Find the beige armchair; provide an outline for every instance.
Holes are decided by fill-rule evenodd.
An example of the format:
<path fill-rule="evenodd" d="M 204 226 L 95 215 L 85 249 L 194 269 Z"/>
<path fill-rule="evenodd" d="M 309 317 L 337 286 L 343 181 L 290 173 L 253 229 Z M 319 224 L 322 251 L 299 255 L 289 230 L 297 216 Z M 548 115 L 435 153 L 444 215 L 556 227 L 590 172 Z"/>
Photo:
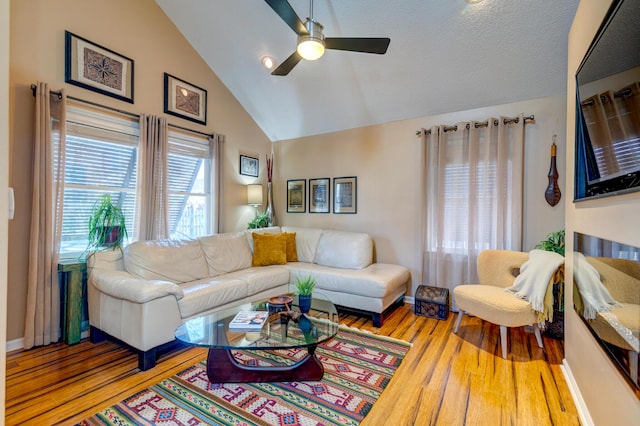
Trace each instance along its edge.
<path fill-rule="evenodd" d="M 480 253 L 477 261 L 478 273 L 480 284 L 461 285 L 455 288 L 453 292 L 456 304 L 460 310 L 453 333 L 457 333 L 462 319 L 465 313 L 474 315 L 484 320 L 500 326 L 500 335 L 503 358 L 507 359 L 507 328 L 532 325 L 539 347 L 543 348 L 540 330 L 537 325 L 538 315 L 532 308 L 530 303 L 503 289 L 512 286 L 516 276 L 519 274 L 520 266 L 528 260 L 528 253 L 504 250 L 486 250 Z"/>

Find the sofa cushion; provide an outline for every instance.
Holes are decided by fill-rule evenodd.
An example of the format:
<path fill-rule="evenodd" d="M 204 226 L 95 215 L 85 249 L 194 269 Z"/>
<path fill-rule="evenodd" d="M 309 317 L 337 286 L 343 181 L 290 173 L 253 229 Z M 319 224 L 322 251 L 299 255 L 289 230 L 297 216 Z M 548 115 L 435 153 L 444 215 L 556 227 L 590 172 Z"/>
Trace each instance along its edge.
<path fill-rule="evenodd" d="M 252 253 L 243 231 L 237 233 L 228 233 L 209 236 L 201 238 L 200 240 L 207 264 L 208 264 L 209 276 L 214 277 L 223 274 L 251 267 L 252 259 Z"/>
<path fill-rule="evenodd" d="M 277 234 L 281 233 L 281 228 L 277 226 L 262 228 L 253 229 L 249 229 L 245 231 L 245 235 L 251 251 L 253 254 L 254 248 L 254 244 L 253 235 L 254 233 L 263 234 Z"/>
<path fill-rule="evenodd" d="M 395 294 L 399 288 L 405 289 L 410 276 L 409 271 L 406 267 L 398 265 L 376 263 L 360 270 L 348 269 L 338 269 L 321 265 L 298 262 L 286 264 L 290 272 L 290 283 L 294 283 L 299 278 L 303 278 L 311 275 L 317 280 L 316 291 L 329 290 L 329 291 L 353 294 L 375 298 L 382 298 L 391 294 Z"/>
<path fill-rule="evenodd" d="M 285 235 L 286 245 L 286 256 L 287 262 L 296 262 L 298 261 L 296 241 L 296 232 L 285 232 L 281 235 Z"/>
<path fill-rule="evenodd" d="M 149 280 L 161 280 L 179 283 L 201 279 L 209 276 L 209 270 L 199 241 L 163 240 L 139 241 L 127 246 L 124 251 L 124 267 L 133 277 Z"/>
<path fill-rule="evenodd" d="M 184 297 L 178 301 L 181 318 L 188 318 L 224 305 L 247 297 L 248 293 L 248 284 L 240 279 L 222 278 L 215 277 L 184 283 L 180 285 L 184 293 Z"/>
<path fill-rule="evenodd" d="M 303 262 L 313 263 L 320 238 L 323 233 L 323 229 L 290 227 L 282 226 L 282 232 L 292 233 L 296 233 L 296 248 L 298 261 Z"/>
<path fill-rule="evenodd" d="M 254 267 L 229 273 L 219 277 L 222 278 L 239 279 L 247 283 L 248 293 L 249 296 L 280 286 L 285 285 L 289 283 L 289 271 L 285 266 L 275 265 L 270 266 L 260 267 Z"/>
<path fill-rule="evenodd" d="M 253 235 L 254 243 L 254 250 L 252 262 L 252 266 L 282 265 L 287 263 L 286 250 L 286 239 L 285 235 L 281 234 L 274 235 L 254 233 Z"/>
<path fill-rule="evenodd" d="M 347 269 L 361 269 L 371 265 L 373 256 L 373 242 L 370 236 L 365 233 L 360 233 L 340 231 L 323 231 L 319 241 L 315 256 L 314 263 L 325 266 Z"/>

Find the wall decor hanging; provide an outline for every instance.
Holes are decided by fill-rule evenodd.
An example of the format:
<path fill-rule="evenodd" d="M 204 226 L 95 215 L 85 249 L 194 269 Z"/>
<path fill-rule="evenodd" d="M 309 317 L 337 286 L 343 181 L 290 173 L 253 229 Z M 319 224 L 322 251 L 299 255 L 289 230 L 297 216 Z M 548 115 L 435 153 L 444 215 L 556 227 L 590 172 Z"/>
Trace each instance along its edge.
<path fill-rule="evenodd" d="M 306 213 L 306 179 L 299 179 L 297 180 L 287 180 L 287 213 Z"/>
<path fill-rule="evenodd" d="M 317 178 L 313 179 L 309 179 L 309 213 L 329 213 L 330 207 L 329 208 L 330 192 L 330 178 Z"/>
<path fill-rule="evenodd" d="M 337 214 L 357 214 L 357 177 L 351 176 L 353 177 L 342 177 L 334 178 L 334 199 L 333 212 Z"/>
<path fill-rule="evenodd" d="M 559 176 L 556 164 L 556 135 L 553 135 L 553 142 L 551 148 L 551 157 L 550 168 L 548 173 L 548 177 L 549 181 L 545 193 L 545 198 L 548 204 L 552 206 L 557 205 L 561 198 L 561 192 L 558 183 L 558 178 Z"/>
<path fill-rule="evenodd" d="M 134 104 L 134 64 L 133 60 L 65 30 L 65 82 L 112 97 Z"/>
<path fill-rule="evenodd" d="M 206 125 L 207 113 L 207 91 L 199 87 L 164 72 L 164 112 L 187 120 Z"/>
<path fill-rule="evenodd" d="M 258 177 L 259 173 L 259 160 L 256 158 L 243 155 L 240 155 L 239 169 L 239 173 L 242 175 L 250 176 L 254 177 Z"/>

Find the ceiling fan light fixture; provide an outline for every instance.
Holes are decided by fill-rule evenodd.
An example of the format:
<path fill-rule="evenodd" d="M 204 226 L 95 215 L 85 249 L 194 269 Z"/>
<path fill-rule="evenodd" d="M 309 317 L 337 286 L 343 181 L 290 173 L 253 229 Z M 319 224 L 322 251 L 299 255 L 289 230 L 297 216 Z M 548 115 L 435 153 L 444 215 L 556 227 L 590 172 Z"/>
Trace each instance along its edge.
<path fill-rule="evenodd" d="M 304 36 L 304 41 L 301 36 L 297 48 L 298 54 L 303 58 L 307 60 L 316 60 L 323 56 L 325 49 L 323 40 L 316 39 L 309 36 Z"/>
<path fill-rule="evenodd" d="M 322 32 L 323 26 L 309 18 L 307 18 L 305 24 L 308 34 L 300 34 L 298 39 L 297 52 L 303 58 L 307 60 L 316 60 L 323 56 L 325 48 L 324 36 Z"/>

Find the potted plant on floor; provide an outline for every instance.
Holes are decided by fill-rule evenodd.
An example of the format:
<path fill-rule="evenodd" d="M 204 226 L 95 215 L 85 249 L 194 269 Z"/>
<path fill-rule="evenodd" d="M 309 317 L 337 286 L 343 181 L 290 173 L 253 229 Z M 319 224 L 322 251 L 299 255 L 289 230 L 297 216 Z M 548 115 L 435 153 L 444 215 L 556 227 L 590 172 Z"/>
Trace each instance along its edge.
<path fill-rule="evenodd" d="M 122 242 L 128 237 L 125 221 L 125 216 L 123 210 L 112 202 L 110 194 L 103 194 L 96 202 L 93 207 L 88 226 L 89 228 L 87 252 L 102 250 L 113 250 L 121 247 Z"/>
<path fill-rule="evenodd" d="M 308 313 L 310 309 L 311 305 L 311 300 L 313 291 L 317 283 L 315 278 L 310 275 L 305 278 L 298 277 L 295 284 L 297 289 L 298 299 L 299 308 L 302 313 Z"/>
<path fill-rule="evenodd" d="M 545 335 L 558 339 L 563 339 L 564 335 L 564 264 L 556 272 L 553 277 L 554 282 L 553 289 L 554 304 L 553 321 L 546 324 Z M 534 248 L 554 252 L 564 256 L 565 254 L 565 230 L 563 229 L 548 234 L 545 240 L 540 241 Z"/>

